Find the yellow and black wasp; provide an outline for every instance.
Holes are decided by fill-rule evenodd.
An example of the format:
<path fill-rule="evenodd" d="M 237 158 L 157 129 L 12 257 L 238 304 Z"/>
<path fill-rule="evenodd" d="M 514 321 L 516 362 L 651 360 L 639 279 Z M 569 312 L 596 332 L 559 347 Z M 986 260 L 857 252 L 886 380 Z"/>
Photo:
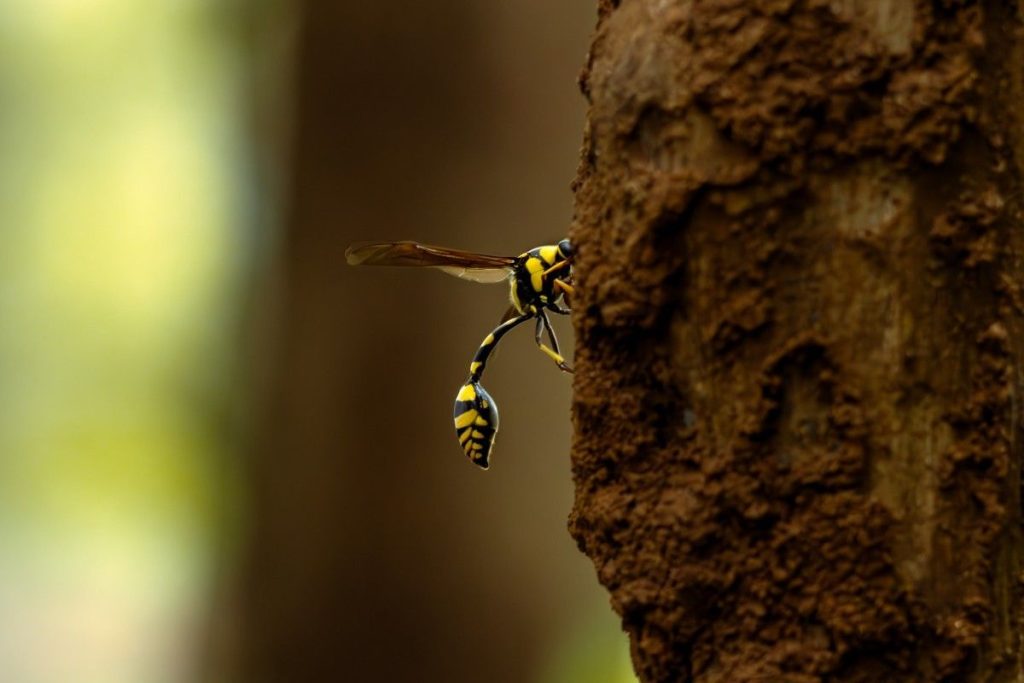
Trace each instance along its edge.
<path fill-rule="evenodd" d="M 565 315 L 571 311 L 561 303 L 568 303 L 573 292 L 572 279 L 573 248 L 568 240 L 562 240 L 556 245 L 539 246 L 517 256 L 493 256 L 405 241 L 398 242 L 354 244 L 345 252 L 349 265 L 432 267 L 461 278 L 484 283 L 509 282 L 511 305 L 500 323 L 482 342 L 470 364 L 468 378 L 455 397 L 454 426 L 462 448 L 474 464 L 486 469 L 499 425 L 497 405 L 480 383 L 488 358 L 501 338 L 515 327 L 531 319 L 536 320 L 535 341 L 539 348 L 564 372 L 573 372 L 559 352 L 558 343 L 547 312 Z M 541 341 L 545 332 L 551 347 Z"/>

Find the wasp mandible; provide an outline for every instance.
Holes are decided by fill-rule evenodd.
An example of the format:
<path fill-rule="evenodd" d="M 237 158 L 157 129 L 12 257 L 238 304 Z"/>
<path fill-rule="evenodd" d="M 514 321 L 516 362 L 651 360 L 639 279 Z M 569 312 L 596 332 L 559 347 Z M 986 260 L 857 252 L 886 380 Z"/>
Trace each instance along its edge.
<path fill-rule="evenodd" d="M 509 282 L 511 304 L 498 326 L 484 338 L 469 366 L 469 376 L 455 397 L 454 422 L 456 434 L 464 451 L 474 464 L 486 469 L 499 425 L 498 409 L 493 399 L 480 383 L 488 358 L 502 337 L 512 329 L 531 319 L 536 320 L 535 341 L 539 348 L 564 372 L 572 372 L 559 350 L 557 339 L 548 317 L 548 312 L 566 316 L 571 311 L 561 303 L 569 304 L 573 293 L 572 278 L 573 247 L 566 238 L 555 245 L 538 246 L 517 256 L 494 256 L 422 244 L 410 241 L 354 244 L 346 250 L 346 260 L 351 265 L 433 267 L 460 278 L 483 283 Z M 541 341 L 544 334 L 548 337 L 550 347 Z"/>

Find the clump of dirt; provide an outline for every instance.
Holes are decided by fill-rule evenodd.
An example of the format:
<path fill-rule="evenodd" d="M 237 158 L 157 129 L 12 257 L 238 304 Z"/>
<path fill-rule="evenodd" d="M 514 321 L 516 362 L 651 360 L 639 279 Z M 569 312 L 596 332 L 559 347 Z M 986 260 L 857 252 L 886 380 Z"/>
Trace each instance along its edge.
<path fill-rule="evenodd" d="M 990 186 L 978 193 L 964 193 L 960 200 L 952 204 L 935 218 L 930 234 L 935 248 L 947 258 L 961 261 L 963 265 L 972 268 L 981 264 L 992 264 L 995 260 L 999 245 L 996 241 L 997 233 L 993 228 L 1001 217 L 1005 203 L 996 186 Z"/>

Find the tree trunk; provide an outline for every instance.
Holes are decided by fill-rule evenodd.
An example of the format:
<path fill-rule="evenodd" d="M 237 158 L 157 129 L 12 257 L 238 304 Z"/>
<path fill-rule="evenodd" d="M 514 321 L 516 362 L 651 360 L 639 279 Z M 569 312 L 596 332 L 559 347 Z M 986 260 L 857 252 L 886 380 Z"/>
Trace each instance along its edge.
<path fill-rule="evenodd" d="M 577 293 L 573 301 L 577 328 L 573 535 L 593 563 L 630 635 L 635 668 L 644 681 L 1018 681 L 1024 677 L 1021 641 L 1022 563 L 1019 406 L 1024 330 L 1021 284 L 1024 75 L 1023 2 L 950 0 L 604 0 L 583 85 L 591 106 L 576 190 Z"/>

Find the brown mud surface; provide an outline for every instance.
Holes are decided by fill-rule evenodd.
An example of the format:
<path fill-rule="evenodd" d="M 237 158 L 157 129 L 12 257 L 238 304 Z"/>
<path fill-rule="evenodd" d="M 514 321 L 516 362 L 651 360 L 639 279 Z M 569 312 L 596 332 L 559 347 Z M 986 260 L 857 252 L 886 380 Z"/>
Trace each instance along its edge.
<path fill-rule="evenodd" d="M 1014 2 L 825 0 L 602 0 L 592 51 L 580 83 L 591 104 L 577 181 L 573 240 L 579 251 L 574 316 L 577 333 L 573 466 L 577 494 L 569 528 L 592 561 L 631 639 L 635 667 L 644 681 L 1019 681 L 1021 583 L 1019 394 L 1024 323 L 1021 294 L 1021 160 L 1024 156 L 1021 7 Z"/>

